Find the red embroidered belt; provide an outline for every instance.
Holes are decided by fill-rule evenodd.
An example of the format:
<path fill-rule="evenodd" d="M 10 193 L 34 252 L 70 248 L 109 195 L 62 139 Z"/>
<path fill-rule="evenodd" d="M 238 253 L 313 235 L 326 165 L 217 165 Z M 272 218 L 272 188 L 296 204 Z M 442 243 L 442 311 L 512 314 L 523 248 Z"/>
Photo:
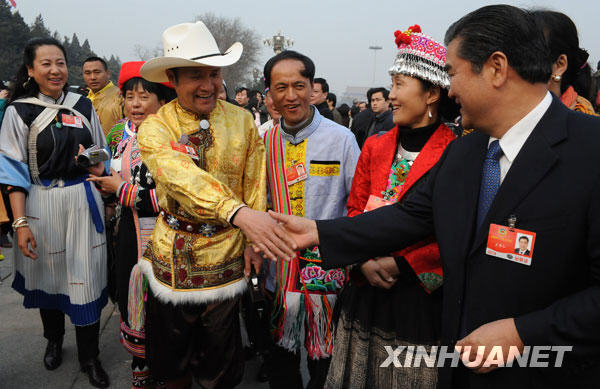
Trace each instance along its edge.
<path fill-rule="evenodd" d="M 227 229 L 227 227 L 205 223 L 195 223 L 191 221 L 166 212 L 164 210 L 159 213 L 167 225 L 173 230 L 193 234 L 201 235 L 205 237 L 210 237 Z"/>

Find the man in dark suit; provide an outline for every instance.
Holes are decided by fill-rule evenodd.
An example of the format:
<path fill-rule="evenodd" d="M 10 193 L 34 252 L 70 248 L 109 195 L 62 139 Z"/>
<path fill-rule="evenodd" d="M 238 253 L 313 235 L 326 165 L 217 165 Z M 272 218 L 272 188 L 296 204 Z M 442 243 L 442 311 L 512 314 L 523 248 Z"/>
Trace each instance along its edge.
<path fill-rule="evenodd" d="M 326 266 L 348 265 L 396 251 L 433 234 L 439 244 L 444 270 L 442 345 L 474 346 L 469 358 L 473 361 L 477 346 L 485 346 L 484 361 L 493 346 L 502 346 L 504 361 L 511 345 L 523 351 L 525 346 L 574 346 L 565 356 L 561 368 L 478 367 L 440 368 L 439 388 L 537 388 L 596 387 L 600 379 L 600 153 L 600 119 L 569 111 L 545 86 L 551 75 L 551 64 L 544 39 L 528 11 L 505 5 L 481 7 L 450 26 L 446 36 L 448 48 L 446 62 L 451 80 L 450 96 L 460 103 L 464 127 L 478 130 L 451 143 L 428 177 L 403 203 L 385 207 L 355 217 L 318 222 L 271 213 L 287 230 L 301 247 L 318 243 Z M 490 223 L 507 225 L 509 216 L 517 228 L 537 233 L 529 266 L 485 254 Z M 558 359 L 550 357 L 550 367 Z"/>
<path fill-rule="evenodd" d="M 528 248 L 529 242 L 529 238 L 526 236 L 521 236 L 518 241 L 519 245 L 519 247 L 514 250 L 515 253 L 521 255 L 529 256 L 530 255 L 530 251 Z"/>
<path fill-rule="evenodd" d="M 330 120 L 334 121 L 333 114 L 328 105 L 326 99 L 329 91 L 329 87 L 327 81 L 323 78 L 315 78 L 313 82 L 313 94 L 312 92 L 310 103 L 316 107 L 321 115 Z"/>

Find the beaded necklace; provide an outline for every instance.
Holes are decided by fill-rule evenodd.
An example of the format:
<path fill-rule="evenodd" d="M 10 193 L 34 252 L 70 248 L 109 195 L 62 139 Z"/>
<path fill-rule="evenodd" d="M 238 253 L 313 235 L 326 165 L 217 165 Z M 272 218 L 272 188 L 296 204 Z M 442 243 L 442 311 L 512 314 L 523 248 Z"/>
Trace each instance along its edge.
<path fill-rule="evenodd" d="M 398 148 L 390 169 L 386 190 L 382 191 L 382 195 L 383 199 L 388 201 L 397 202 L 407 177 L 412 166 L 419 153 L 420 152 L 410 152 L 402 148 L 399 143 Z"/>

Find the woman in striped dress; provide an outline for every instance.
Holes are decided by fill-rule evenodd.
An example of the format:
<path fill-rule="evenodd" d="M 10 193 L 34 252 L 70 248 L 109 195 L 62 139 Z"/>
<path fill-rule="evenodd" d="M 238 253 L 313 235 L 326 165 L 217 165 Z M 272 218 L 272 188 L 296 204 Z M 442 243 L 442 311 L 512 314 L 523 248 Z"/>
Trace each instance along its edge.
<path fill-rule="evenodd" d="M 64 48 L 55 39 L 37 38 L 30 41 L 24 49 L 24 60 L 15 78 L 11 100 L 6 110 L 0 133 L 0 182 L 8 192 L 14 219 L 13 227 L 17 243 L 14 249 L 14 271 L 13 288 L 23 295 L 25 308 L 40 308 L 45 338 L 49 339 L 43 361 L 48 370 L 56 369 L 61 363 L 65 313 L 75 326 L 79 361 L 91 384 L 97 387 L 108 387 L 109 380 L 98 359 L 99 324 L 101 311 L 107 302 L 106 283 L 106 244 L 103 215 L 103 202 L 100 192 L 86 180 L 89 171 L 78 166 L 75 159 L 81 149 L 95 145 L 106 147 L 101 126 L 91 103 L 87 98 L 67 91 L 67 62 Z M 91 170 L 100 175 L 105 169 L 101 162 Z"/>
<path fill-rule="evenodd" d="M 137 129 L 148 115 L 156 113 L 161 106 L 172 99 L 175 95 L 173 90 L 164 85 L 147 81 L 140 76 L 139 71 L 144 61 L 124 62 L 120 71 L 118 84 L 124 99 L 124 107 L 126 119 L 115 125 L 106 137 L 112 153 L 111 168 L 111 176 L 100 177 L 92 176 L 88 179 L 97 183 L 104 192 L 116 195 L 117 202 L 116 253 L 116 276 L 117 298 L 121 314 L 121 342 L 128 352 L 132 354 L 132 388 L 146 388 L 155 386 L 145 360 L 145 337 L 143 325 L 143 311 L 130 315 L 128 304 L 129 300 L 135 302 L 134 296 L 129 296 L 130 274 L 138 259 L 142 255 L 155 223 L 159 210 L 155 186 L 152 176 L 141 160 L 137 139 Z M 138 285 L 134 280 L 131 285 Z"/>

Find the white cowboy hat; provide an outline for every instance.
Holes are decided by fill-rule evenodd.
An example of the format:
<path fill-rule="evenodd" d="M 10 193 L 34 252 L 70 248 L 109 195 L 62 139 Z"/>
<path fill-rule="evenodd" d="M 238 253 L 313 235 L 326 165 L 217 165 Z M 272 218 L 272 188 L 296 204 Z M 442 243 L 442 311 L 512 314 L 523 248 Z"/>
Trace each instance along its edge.
<path fill-rule="evenodd" d="M 151 59 L 141 67 L 140 73 L 143 78 L 152 82 L 165 82 L 169 81 L 165 71 L 171 68 L 201 66 L 209 66 L 222 67 L 231 65 L 238 61 L 244 48 L 240 42 L 235 43 L 223 54 L 219 49 L 213 36 L 203 22 L 199 21 L 195 23 L 183 23 L 170 27 L 164 31 L 162 36 L 164 56 Z"/>

